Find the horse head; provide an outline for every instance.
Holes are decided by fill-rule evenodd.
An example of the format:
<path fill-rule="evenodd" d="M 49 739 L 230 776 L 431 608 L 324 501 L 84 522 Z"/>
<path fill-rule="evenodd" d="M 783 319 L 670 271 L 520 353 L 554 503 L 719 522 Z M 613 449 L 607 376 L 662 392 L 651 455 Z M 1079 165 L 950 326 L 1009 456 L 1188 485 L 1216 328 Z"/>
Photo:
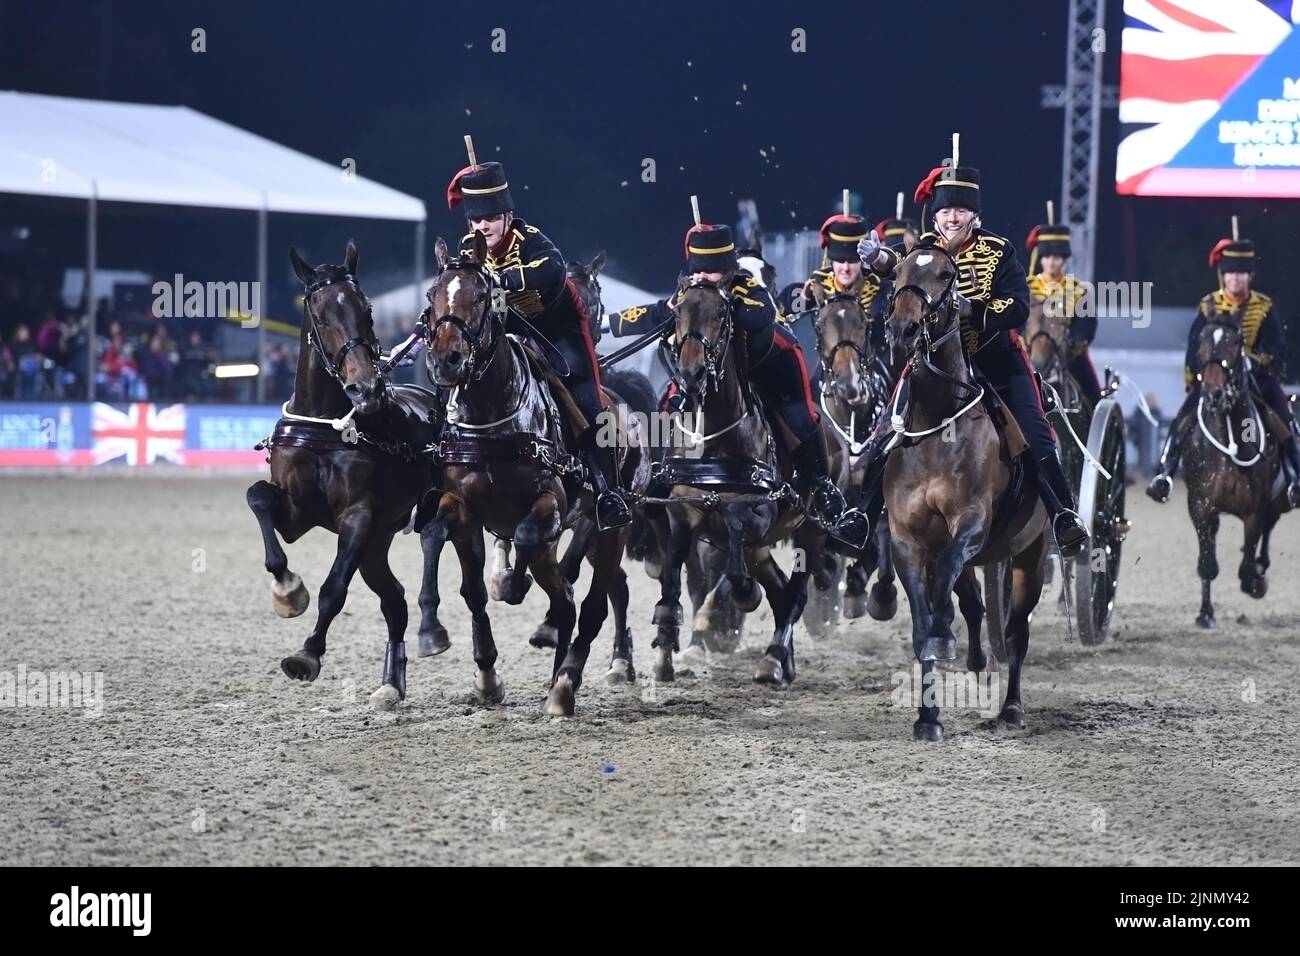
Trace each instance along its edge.
<path fill-rule="evenodd" d="M 818 312 L 814 325 L 817 338 L 823 392 L 851 405 L 865 404 L 871 400 L 871 385 L 868 371 L 872 357 L 868 340 L 868 318 L 861 304 L 860 293 L 863 277 L 859 277 L 846 291 L 829 293 L 817 283 L 811 288 Z"/>
<path fill-rule="evenodd" d="M 493 307 L 493 277 L 486 265 L 486 240 L 476 231 L 470 251 L 452 258 L 444 240 L 439 236 L 434 247 L 439 271 L 427 293 L 430 315 L 426 363 L 432 380 L 439 386 L 447 387 L 465 384 L 485 369 L 499 338 L 500 325 Z"/>
<path fill-rule="evenodd" d="M 602 333 L 601 324 L 603 309 L 600 286 L 598 278 L 606 263 L 605 253 L 602 249 L 588 264 L 570 260 L 566 264 L 566 275 L 573 284 L 587 313 L 593 343 L 599 342 Z"/>
<path fill-rule="evenodd" d="M 303 328 L 324 372 L 337 381 L 359 415 L 377 412 L 384 393 L 384 381 L 379 369 L 380 347 L 375 335 L 371 305 L 357 282 L 358 251 L 355 244 L 349 240 L 343 264 L 311 267 L 291 245 L 288 254 L 296 276 L 304 283 Z"/>
<path fill-rule="evenodd" d="M 1066 291 L 1064 286 L 1060 286 L 1057 291 L 1042 301 L 1032 303 L 1026 326 L 1027 348 L 1033 368 L 1049 382 L 1059 382 L 1063 377 L 1069 354 L 1069 311 L 1064 296 Z"/>
<path fill-rule="evenodd" d="M 916 244 L 902 259 L 896 270 L 895 286 L 888 302 L 887 335 L 893 347 L 908 356 L 920 349 L 928 351 L 949 335 L 957 333 L 959 319 L 953 296 L 957 282 L 957 267 L 953 256 L 941 246 L 928 241 Z"/>
<path fill-rule="evenodd" d="M 1242 378 L 1244 343 L 1241 327 L 1230 316 L 1220 315 L 1207 322 L 1201 332 L 1198 343 L 1198 357 L 1201 368 L 1200 376 L 1203 394 L 1211 408 L 1216 411 L 1227 411 L 1239 396 Z"/>
<path fill-rule="evenodd" d="M 678 288 L 675 335 L 675 375 L 681 388 L 690 396 L 701 398 L 712 384 L 715 388 L 722 379 L 732 336 L 732 327 L 730 302 L 726 291 L 733 276 L 728 273 L 718 285 L 706 280 L 694 282 L 684 277 Z"/>

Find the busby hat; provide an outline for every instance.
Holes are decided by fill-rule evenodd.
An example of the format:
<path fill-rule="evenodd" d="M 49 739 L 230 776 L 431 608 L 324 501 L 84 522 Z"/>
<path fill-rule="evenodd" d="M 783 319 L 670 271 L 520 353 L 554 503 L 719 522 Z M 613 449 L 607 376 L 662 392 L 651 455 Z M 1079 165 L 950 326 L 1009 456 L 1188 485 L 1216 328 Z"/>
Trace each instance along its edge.
<path fill-rule="evenodd" d="M 1035 226 L 1028 235 L 1025 246 L 1029 254 L 1030 265 L 1029 270 L 1031 275 L 1035 272 L 1039 258 L 1046 256 L 1060 256 L 1068 259 L 1072 254 L 1070 242 L 1071 236 L 1068 226 L 1048 223 Z"/>
<path fill-rule="evenodd" d="M 725 225 L 696 224 L 688 231 L 685 238 L 686 269 L 687 275 L 699 272 L 723 273 L 736 269 L 738 265 L 736 250 L 732 229 Z"/>
<path fill-rule="evenodd" d="M 820 228 L 821 245 L 826 251 L 828 259 L 833 262 L 858 262 L 857 243 L 867 235 L 869 226 L 862 217 L 855 215 L 836 214 L 827 219 Z"/>
<path fill-rule="evenodd" d="M 918 186 L 914 195 L 914 201 L 918 204 L 928 204 L 930 209 L 934 211 L 945 208 L 954 207 L 967 209 L 978 214 L 980 209 L 979 171 L 972 167 L 954 167 L 946 163 L 942 166 L 934 168 Z"/>
<path fill-rule="evenodd" d="M 458 172 L 448 185 L 447 194 L 448 208 L 454 210 L 460 207 L 465 218 L 470 220 L 490 218 L 515 209 L 514 203 L 502 164 L 494 162 L 467 166 Z"/>
<path fill-rule="evenodd" d="M 1221 272 L 1255 272 L 1255 247 L 1253 241 L 1246 239 L 1225 239 L 1219 241 L 1212 249 L 1209 256 L 1209 265 Z"/>
<path fill-rule="evenodd" d="M 916 225 L 906 218 L 891 218 L 880 221 L 874 228 L 877 237 L 887 246 L 894 248 L 900 248 L 905 245 L 907 233 L 919 234 Z"/>

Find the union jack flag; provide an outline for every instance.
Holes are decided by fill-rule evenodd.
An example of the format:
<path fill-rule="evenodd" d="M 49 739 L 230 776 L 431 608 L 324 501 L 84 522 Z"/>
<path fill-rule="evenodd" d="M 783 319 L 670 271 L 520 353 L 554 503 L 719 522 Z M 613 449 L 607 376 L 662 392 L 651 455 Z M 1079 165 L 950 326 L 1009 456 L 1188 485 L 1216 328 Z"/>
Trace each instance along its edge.
<path fill-rule="evenodd" d="M 153 403 L 132 403 L 125 412 L 103 403 L 95 403 L 93 407 L 92 426 L 94 461 L 96 465 L 126 457 L 128 466 L 151 464 L 162 458 L 177 464 L 183 464 L 183 448 L 186 436 L 185 405 L 177 404 L 158 409 Z"/>
<path fill-rule="evenodd" d="M 1300 5 L 1296 0 L 1124 0 L 1119 116 L 1122 128 L 1117 157 L 1116 185 L 1121 194 L 1195 196 L 1300 195 L 1300 168 L 1270 169 L 1243 163 L 1219 124 L 1226 120 L 1255 121 L 1259 98 L 1282 97 L 1282 79 L 1288 66 L 1294 77 Z M 1275 52 L 1274 63 L 1264 67 Z"/>

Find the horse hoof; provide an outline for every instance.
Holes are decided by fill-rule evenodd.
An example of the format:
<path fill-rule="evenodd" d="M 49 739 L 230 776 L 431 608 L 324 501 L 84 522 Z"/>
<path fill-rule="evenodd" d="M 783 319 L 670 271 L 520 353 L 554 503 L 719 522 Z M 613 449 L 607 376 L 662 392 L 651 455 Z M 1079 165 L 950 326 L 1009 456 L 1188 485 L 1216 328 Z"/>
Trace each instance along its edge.
<path fill-rule="evenodd" d="M 1216 629 L 1217 623 L 1213 614 L 1208 614 L 1202 613 L 1196 617 L 1196 623 L 1201 629 L 1210 630 Z"/>
<path fill-rule="evenodd" d="M 567 674 L 561 673 L 556 679 L 548 695 L 545 711 L 548 715 L 559 717 L 572 717 L 575 712 L 575 692 L 572 678 Z"/>
<path fill-rule="evenodd" d="M 763 593 L 761 589 L 753 578 L 748 578 L 747 583 L 747 589 L 738 588 L 733 585 L 731 592 L 733 602 L 739 610 L 745 613 L 751 613 L 757 609 L 762 600 Z"/>
<path fill-rule="evenodd" d="M 532 584 L 532 577 L 528 574 L 524 574 L 520 582 L 516 585 L 509 580 L 503 582 L 500 588 L 500 600 L 509 605 L 515 606 L 522 603 Z"/>
<path fill-rule="evenodd" d="M 505 687 L 504 682 L 494 670 L 486 672 L 480 671 L 476 674 L 474 685 L 474 695 L 480 704 L 491 706 L 502 703 L 505 698 Z"/>
<path fill-rule="evenodd" d="M 385 684 L 370 695 L 368 703 L 371 710 L 378 711 L 392 711 L 402 699 L 399 690 L 391 684 Z"/>
<path fill-rule="evenodd" d="M 661 683 L 669 683 L 675 681 L 675 673 L 671 649 L 660 646 L 653 671 L 655 680 Z"/>
<path fill-rule="evenodd" d="M 1255 576 L 1243 580 L 1241 585 L 1242 591 L 1255 599 L 1262 599 L 1266 594 L 1268 589 L 1267 580 L 1264 576 Z"/>
<path fill-rule="evenodd" d="M 605 683 L 610 686 L 620 686 L 636 682 L 636 676 L 632 661 L 616 657 L 611 660 L 609 668 L 604 677 Z"/>
<path fill-rule="evenodd" d="M 891 584 L 883 585 L 878 582 L 868 592 L 866 607 L 868 613 L 874 620 L 881 621 L 891 620 L 897 614 L 898 606 L 897 587 Z"/>
<path fill-rule="evenodd" d="M 437 656 L 450 648 L 451 644 L 448 633 L 445 627 L 439 625 L 427 631 L 421 630 L 418 636 L 419 646 L 418 655 L 422 657 Z"/>
<path fill-rule="evenodd" d="M 956 659 L 956 638 L 951 636 L 942 637 L 928 637 L 923 640 L 916 649 L 915 657 L 919 661 L 947 661 Z"/>
<path fill-rule="evenodd" d="M 967 664 L 967 670 L 976 673 L 981 673 L 987 668 L 987 657 L 982 650 L 977 656 L 968 653 Z"/>
<path fill-rule="evenodd" d="M 531 646 L 541 649 L 555 649 L 558 645 L 558 629 L 552 625 L 542 624 L 531 635 L 528 642 Z"/>
<path fill-rule="evenodd" d="M 938 742 L 944 739 L 943 725 L 939 721 L 929 722 L 918 720 L 913 724 L 913 740 L 920 742 Z"/>
<path fill-rule="evenodd" d="M 753 677 L 754 682 L 771 686 L 777 689 L 786 689 L 790 686 L 781 661 L 771 654 L 765 654 L 759 663 Z"/>
<path fill-rule="evenodd" d="M 321 665 L 320 658 L 303 650 L 281 660 L 282 671 L 289 679 L 309 682 L 314 681 L 319 674 Z"/>
<path fill-rule="evenodd" d="M 309 606 L 310 596 L 298 573 L 289 572 L 288 583 L 282 587 L 277 579 L 272 581 L 271 589 L 274 609 L 277 615 L 284 618 L 291 618 L 302 615 Z"/>
<path fill-rule="evenodd" d="M 1017 704 L 1009 704 L 1003 708 L 999 715 L 998 719 L 1001 724 L 1012 729 L 1024 729 L 1025 725 L 1025 720 L 1023 708 Z"/>
<path fill-rule="evenodd" d="M 865 593 L 854 593 L 846 592 L 842 599 L 842 616 L 847 619 L 857 619 L 869 614 L 869 599 Z"/>

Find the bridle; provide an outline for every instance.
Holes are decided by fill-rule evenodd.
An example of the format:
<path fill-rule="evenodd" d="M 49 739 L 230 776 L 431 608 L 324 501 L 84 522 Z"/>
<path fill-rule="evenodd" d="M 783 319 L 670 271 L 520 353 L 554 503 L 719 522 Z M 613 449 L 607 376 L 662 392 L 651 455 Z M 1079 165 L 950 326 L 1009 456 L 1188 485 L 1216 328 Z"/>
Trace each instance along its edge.
<path fill-rule="evenodd" d="M 487 294 L 483 311 L 479 318 L 479 328 L 476 333 L 457 315 L 450 313 L 440 316 L 427 325 L 428 355 L 433 356 L 432 344 L 440 328 L 445 324 L 454 327 L 470 346 L 469 358 L 463 365 L 457 384 L 479 381 L 490 366 L 502 328 L 500 314 L 494 306 L 493 290 L 496 286 L 496 276 L 484 264 L 472 258 L 463 256 L 449 259 L 440 271 L 435 283 L 435 289 L 449 271 L 469 272 L 482 284 Z M 432 304 L 426 310 L 426 316 L 433 308 Z"/>
<path fill-rule="evenodd" d="M 725 359 L 732 340 L 732 308 L 730 300 L 726 293 L 715 284 L 706 280 L 689 283 L 682 292 L 694 289 L 705 289 L 717 294 L 721 300 L 722 310 L 720 318 L 721 328 L 718 339 L 711 341 L 700 332 L 693 329 L 683 334 L 674 347 L 669 347 L 667 337 L 660 342 L 660 348 L 667 371 L 674 384 L 686 391 L 680 368 L 681 353 L 687 342 L 694 340 L 699 342 L 705 353 L 706 378 L 703 390 L 706 394 L 711 387 L 717 389 L 725 376 Z"/>
<path fill-rule="evenodd" d="M 1212 446 L 1229 457 L 1234 464 L 1240 467 L 1251 467 L 1261 459 L 1264 453 L 1265 425 L 1246 387 L 1247 361 L 1244 350 L 1244 338 L 1241 328 L 1233 322 L 1217 320 L 1206 323 L 1203 335 L 1213 329 L 1222 329 L 1233 337 L 1238 348 L 1238 360 L 1234 365 L 1221 357 L 1216 362 L 1227 374 L 1226 383 L 1215 400 L 1209 402 L 1212 411 L 1223 415 L 1228 441 L 1227 445 L 1222 444 L 1206 424 L 1203 413 L 1207 398 L 1206 391 L 1202 389 L 1196 405 L 1196 418 L 1199 429 Z M 1248 405 L 1254 413 L 1255 434 L 1259 436 L 1255 441 L 1255 455 L 1246 461 L 1238 458 L 1239 445 L 1234 434 L 1232 411 L 1240 392 L 1245 392 Z M 1198 372 L 1197 381 L 1203 383 L 1203 374 Z M 1214 359 L 1214 349 L 1212 345 L 1210 358 Z"/>
<path fill-rule="evenodd" d="M 377 378 L 382 386 L 384 374 L 380 367 L 381 349 L 373 330 L 372 306 L 354 276 L 350 272 L 327 277 L 305 285 L 303 308 L 303 324 L 308 326 L 308 342 L 316 352 L 327 372 L 341 385 L 345 385 L 342 375 L 342 368 L 347 355 L 353 348 L 364 346 L 369 353 Z M 365 300 L 367 319 L 370 325 L 370 337 L 355 336 L 347 340 L 331 358 L 325 350 L 311 300 L 315 293 L 333 285 L 342 283 L 350 283 Z"/>
<path fill-rule="evenodd" d="M 827 351 L 821 351 L 822 319 L 822 310 L 837 302 L 845 302 L 853 304 L 862 315 L 864 331 L 868 320 L 862 309 L 860 300 L 856 294 L 845 291 L 836 293 L 823 301 L 819 308 L 817 317 L 814 321 L 814 330 L 818 338 L 820 374 L 823 393 L 829 391 L 832 377 L 834 360 L 840 350 L 849 349 L 854 353 L 857 370 L 862 377 L 870 381 L 869 368 L 872 357 L 865 345 L 849 339 L 840 339 Z M 857 404 L 865 404 L 871 399 L 869 394 Z"/>
<path fill-rule="evenodd" d="M 1223 411 L 1231 408 L 1244 384 L 1245 379 L 1244 342 L 1242 331 L 1234 322 L 1214 320 L 1206 323 L 1202 334 L 1220 329 L 1232 336 L 1239 350 L 1237 363 L 1231 363 L 1225 358 L 1214 359 L 1215 347 L 1211 346 L 1210 359 L 1226 372 L 1226 382 L 1220 393 L 1218 401 L 1211 401 L 1211 408 L 1216 411 Z M 1203 382 L 1203 372 L 1197 372 L 1198 382 Z M 1231 346 L 1233 342 L 1226 343 Z"/>
<path fill-rule="evenodd" d="M 954 256 L 942 247 L 932 244 L 918 244 L 904 256 L 900 263 L 917 254 L 936 253 L 944 257 L 953 268 L 941 294 L 934 298 L 924 289 L 912 282 L 894 289 L 889 297 L 887 314 L 892 316 L 901 295 L 908 292 L 921 299 L 924 309 L 919 321 L 921 335 L 910 360 L 913 369 L 922 364 L 937 377 L 970 393 L 982 391 L 979 387 L 946 372 L 935 365 L 931 357 L 939 347 L 949 339 L 960 334 L 960 323 L 952 314 L 955 310 L 955 293 L 958 269 Z M 945 317 L 951 321 L 950 327 L 936 338 L 932 338 L 932 327 Z M 970 378 L 974 378 L 968 358 L 963 349 L 963 358 Z"/>

